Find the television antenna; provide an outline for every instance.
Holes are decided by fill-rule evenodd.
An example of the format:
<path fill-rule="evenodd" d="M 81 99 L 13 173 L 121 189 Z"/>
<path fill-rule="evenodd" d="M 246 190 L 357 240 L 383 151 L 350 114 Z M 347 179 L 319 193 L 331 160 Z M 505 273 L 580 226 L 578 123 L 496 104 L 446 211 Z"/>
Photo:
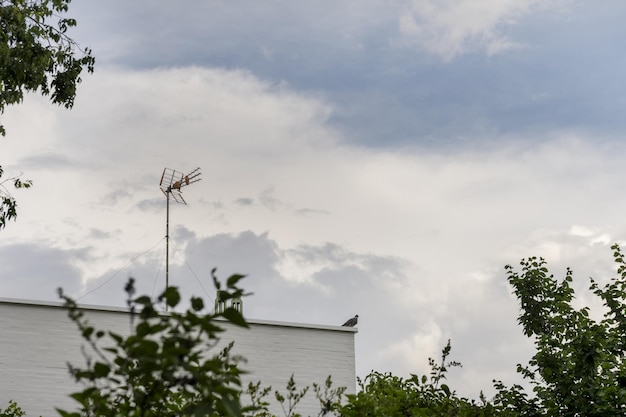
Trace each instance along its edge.
<path fill-rule="evenodd" d="M 165 194 L 167 202 L 166 207 L 166 291 L 169 287 L 169 202 L 171 197 L 176 203 L 188 205 L 187 204 L 182 195 L 182 188 L 201 180 L 200 175 L 201 175 L 200 168 L 197 168 L 185 175 L 181 172 L 168 168 L 164 168 L 160 182 L 160 189 Z"/>

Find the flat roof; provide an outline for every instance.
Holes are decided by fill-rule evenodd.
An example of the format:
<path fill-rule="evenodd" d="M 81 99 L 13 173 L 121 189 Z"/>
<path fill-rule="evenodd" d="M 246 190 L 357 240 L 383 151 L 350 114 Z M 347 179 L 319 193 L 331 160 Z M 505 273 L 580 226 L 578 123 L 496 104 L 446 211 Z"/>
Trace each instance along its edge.
<path fill-rule="evenodd" d="M 358 329 L 355 327 L 351 327 L 335 325 L 326 325 L 277 321 L 250 319 L 246 318 L 246 320 L 249 324 L 256 325 L 278 326 L 285 327 L 338 331 L 357 333 Z M 43 307 L 60 308 L 65 308 L 62 302 L 6 298 L 0 297 L 0 304 L 15 304 L 19 305 Z M 123 307 L 105 306 L 81 304 L 77 304 L 79 308 L 85 310 L 122 313 L 129 313 L 130 309 Z M 219 317 L 217 319 L 221 321 L 228 321 Z M 165 311 L 161 313 L 167 314 Z"/>

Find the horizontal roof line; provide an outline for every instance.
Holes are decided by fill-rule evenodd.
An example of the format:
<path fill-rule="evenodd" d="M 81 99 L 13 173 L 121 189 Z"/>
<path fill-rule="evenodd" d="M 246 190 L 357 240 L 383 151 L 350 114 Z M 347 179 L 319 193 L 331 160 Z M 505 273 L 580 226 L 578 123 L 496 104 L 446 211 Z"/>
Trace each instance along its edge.
<path fill-rule="evenodd" d="M 247 323 L 254 325 L 263 325 L 302 328 L 338 331 L 343 331 L 357 333 L 359 329 L 352 327 L 333 325 L 309 324 L 289 322 L 264 320 L 250 319 L 246 318 Z M 0 297 L 0 304 L 13 304 L 31 306 L 41 307 L 64 308 L 63 303 L 59 302 L 31 300 L 8 298 Z M 129 308 L 120 307 L 93 305 L 88 305 L 78 304 L 79 308 L 86 310 L 125 313 L 129 313 Z M 227 321 L 225 319 L 218 317 L 219 321 Z M 167 314 L 165 311 L 163 314 Z"/>

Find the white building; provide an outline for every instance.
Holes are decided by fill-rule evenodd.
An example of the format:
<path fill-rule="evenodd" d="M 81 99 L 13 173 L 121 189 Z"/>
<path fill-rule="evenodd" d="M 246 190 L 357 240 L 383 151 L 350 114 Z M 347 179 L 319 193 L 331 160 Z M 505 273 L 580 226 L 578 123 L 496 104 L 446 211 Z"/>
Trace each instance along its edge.
<path fill-rule="evenodd" d="M 86 363 L 80 349 L 85 344 L 74 323 L 70 321 L 65 310 L 60 303 L 35 302 L 0 298 L 0 408 L 5 408 L 10 400 L 16 401 L 27 413 L 27 417 L 46 417 L 59 416 L 54 407 L 70 410 L 76 410 L 76 403 L 67 395 L 80 389 L 69 375 L 67 362 L 82 367 Z M 253 320 L 249 320 L 250 329 L 239 328 L 224 321 L 224 326 L 227 330 L 224 339 L 235 341 L 234 353 L 242 355 L 249 361 L 242 367 L 251 373 L 245 376 L 245 381 L 262 381 L 262 385 L 285 393 L 285 386 L 292 373 L 299 388 L 316 383 L 323 384 L 327 376 L 331 374 L 334 387 L 346 386 L 348 393 L 355 392 L 355 355 L 354 342 L 356 329 L 349 327 L 301 324 Z M 122 334 L 128 334 L 130 330 L 128 311 L 121 309 L 94 307 L 83 307 L 87 319 L 98 329 L 110 330 Z M 296 410 L 304 416 L 317 416 L 320 409 L 311 388 Z M 283 415 L 272 394 L 266 398 L 271 401 L 271 411 L 278 416 Z"/>

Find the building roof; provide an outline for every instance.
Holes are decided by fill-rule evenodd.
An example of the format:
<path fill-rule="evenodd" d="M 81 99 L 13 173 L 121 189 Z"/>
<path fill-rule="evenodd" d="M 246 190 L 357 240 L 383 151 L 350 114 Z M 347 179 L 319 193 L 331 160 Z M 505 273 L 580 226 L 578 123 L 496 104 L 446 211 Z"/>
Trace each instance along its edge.
<path fill-rule="evenodd" d="M 290 327 L 309 329 L 327 330 L 357 333 L 359 329 L 352 327 L 347 327 L 339 325 L 328 325 L 290 322 L 252 319 L 245 317 L 246 321 L 250 324 L 255 325 Z M 63 302 L 59 302 L 21 299 L 0 297 L 0 304 L 15 304 L 33 306 L 57 308 L 64 308 Z M 84 310 L 91 311 L 117 312 L 126 314 L 130 312 L 129 308 L 121 307 L 81 304 L 78 304 L 78 307 Z M 218 317 L 217 320 L 226 320 Z M 167 315 L 167 312 L 162 313 Z"/>

